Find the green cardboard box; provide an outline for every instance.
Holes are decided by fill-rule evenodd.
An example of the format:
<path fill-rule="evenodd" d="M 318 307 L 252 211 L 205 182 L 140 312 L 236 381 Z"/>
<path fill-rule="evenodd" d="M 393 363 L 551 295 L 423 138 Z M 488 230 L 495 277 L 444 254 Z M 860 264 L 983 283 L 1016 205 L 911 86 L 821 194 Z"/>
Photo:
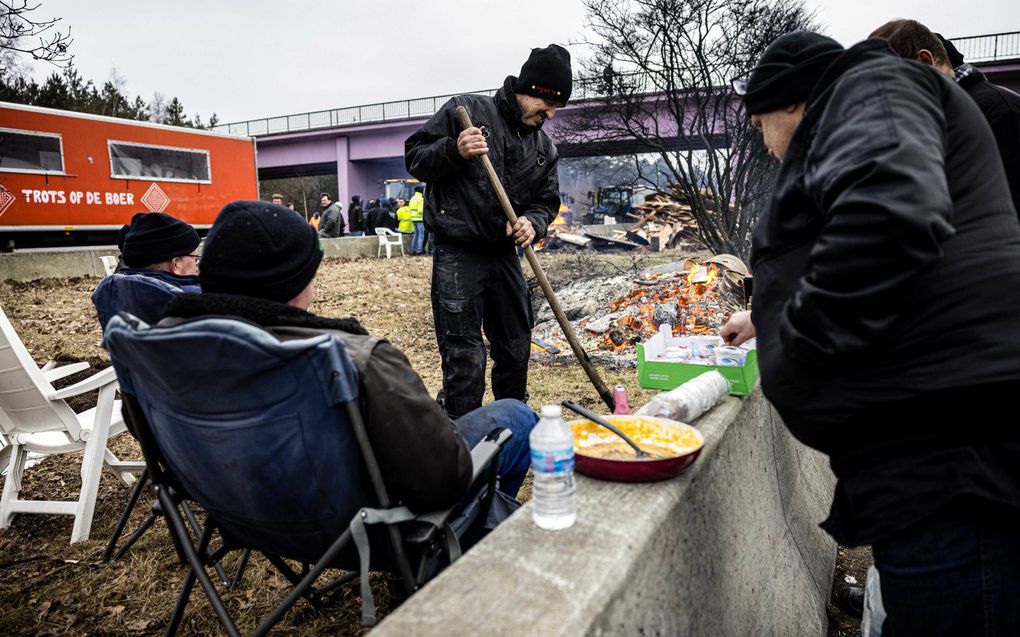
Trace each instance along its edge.
<path fill-rule="evenodd" d="M 639 387 L 651 389 L 670 390 L 708 371 L 717 370 L 730 382 L 730 394 L 742 396 L 751 394 L 754 390 L 758 377 L 756 349 L 748 350 L 745 367 L 737 367 L 702 365 L 654 360 L 654 357 L 664 350 L 662 334 L 658 334 L 646 343 L 637 344 Z"/>

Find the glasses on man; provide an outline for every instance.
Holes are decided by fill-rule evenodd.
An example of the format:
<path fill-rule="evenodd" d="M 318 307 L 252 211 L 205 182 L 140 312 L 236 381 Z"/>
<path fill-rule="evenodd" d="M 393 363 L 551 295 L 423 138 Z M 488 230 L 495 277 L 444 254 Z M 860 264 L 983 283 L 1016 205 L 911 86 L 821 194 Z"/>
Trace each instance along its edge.
<path fill-rule="evenodd" d="M 189 257 L 190 257 L 194 259 L 196 264 L 200 263 L 201 257 L 199 254 L 186 254 L 188 255 L 183 255 Z"/>

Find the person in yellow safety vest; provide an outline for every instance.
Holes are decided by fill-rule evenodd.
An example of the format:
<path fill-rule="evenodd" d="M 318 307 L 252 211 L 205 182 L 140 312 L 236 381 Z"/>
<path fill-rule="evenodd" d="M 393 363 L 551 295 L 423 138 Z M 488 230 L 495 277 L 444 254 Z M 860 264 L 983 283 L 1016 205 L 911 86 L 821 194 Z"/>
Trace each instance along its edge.
<path fill-rule="evenodd" d="M 420 255 L 424 253 L 424 247 L 425 231 L 423 219 L 424 199 L 423 192 L 425 187 L 420 184 L 415 186 L 415 191 L 408 205 L 411 212 L 411 220 L 413 224 L 413 234 L 411 246 L 411 251 L 412 255 Z"/>
<path fill-rule="evenodd" d="M 411 210 L 402 197 L 396 199 L 398 208 L 396 213 L 398 222 L 398 232 L 412 234 L 414 229 Z"/>

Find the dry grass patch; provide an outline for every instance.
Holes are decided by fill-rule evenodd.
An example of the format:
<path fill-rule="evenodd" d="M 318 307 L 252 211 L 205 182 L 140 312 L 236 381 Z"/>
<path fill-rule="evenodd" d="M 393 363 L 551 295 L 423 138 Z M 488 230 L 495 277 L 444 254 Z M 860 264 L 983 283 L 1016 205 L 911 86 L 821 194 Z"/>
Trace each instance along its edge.
<path fill-rule="evenodd" d="M 179 565 L 162 522 L 158 522 L 120 562 L 100 563 L 100 555 L 130 492 L 110 475 L 103 475 L 90 541 L 69 546 L 71 518 L 62 516 L 18 516 L 12 528 L 0 534 L 0 635 L 148 635 L 160 632 L 174 604 L 185 570 Z M 325 260 L 319 272 L 313 312 L 330 317 L 355 316 L 373 334 L 387 338 L 405 353 L 433 395 L 442 384 L 429 299 L 431 259 L 425 256 L 398 259 Z M 87 360 L 97 369 L 109 364 L 107 354 L 99 345 L 101 334 L 89 296 L 99 280 L 82 278 L 24 283 L 0 282 L 0 303 L 37 362 Z M 286 582 L 264 559 L 253 556 L 239 589 L 223 592 L 224 601 L 246 633 L 284 596 Z M 273 633 L 283 635 L 360 634 L 360 600 L 356 588 L 346 587 L 335 604 L 320 611 L 301 601 Z M 528 380 L 532 408 L 569 398 L 589 408 L 603 409 L 581 366 L 534 363 Z M 552 279 L 562 283 L 578 277 L 610 276 L 638 265 L 650 265 L 680 258 L 679 254 L 660 254 L 644 258 L 634 255 L 582 255 L 566 253 L 541 257 Z M 23 496 L 31 498 L 63 498 L 78 492 L 80 455 L 51 457 L 27 473 Z M 180 635 L 220 635 L 219 625 L 203 594 L 193 593 Z M 606 384 L 626 383 L 634 407 L 643 403 L 653 392 L 636 387 L 636 370 L 602 371 Z M 125 433 L 110 444 L 115 453 L 126 458 L 140 458 L 136 444 Z M 389 600 L 382 581 L 373 579 L 381 616 L 389 610 Z M 129 529 L 135 528 L 148 513 L 148 504 L 138 507 Z M 530 497 L 529 482 L 520 497 Z"/>

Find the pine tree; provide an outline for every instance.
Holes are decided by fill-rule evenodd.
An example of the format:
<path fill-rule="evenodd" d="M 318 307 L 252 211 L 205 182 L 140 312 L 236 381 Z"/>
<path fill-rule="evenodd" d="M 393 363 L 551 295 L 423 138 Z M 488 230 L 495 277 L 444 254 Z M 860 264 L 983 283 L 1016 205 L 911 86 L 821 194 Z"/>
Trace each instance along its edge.
<path fill-rule="evenodd" d="M 184 109 L 183 105 L 177 97 L 174 97 L 166 107 L 164 123 L 176 126 L 183 126 L 187 124 L 187 121 L 184 115 Z"/>

